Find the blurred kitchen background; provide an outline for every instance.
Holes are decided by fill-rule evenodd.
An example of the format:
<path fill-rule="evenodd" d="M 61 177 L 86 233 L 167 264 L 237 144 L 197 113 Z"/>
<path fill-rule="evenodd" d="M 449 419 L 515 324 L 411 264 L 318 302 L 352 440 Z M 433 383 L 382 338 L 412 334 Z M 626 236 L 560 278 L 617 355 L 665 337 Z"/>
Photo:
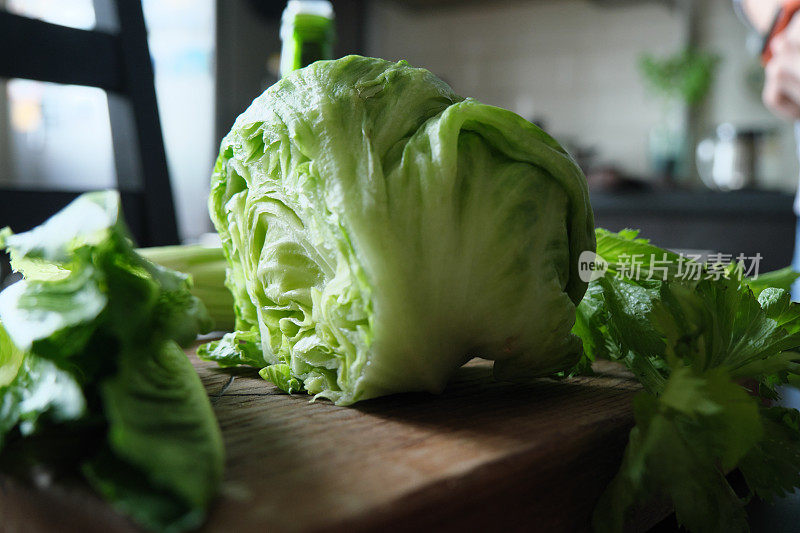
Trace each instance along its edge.
<path fill-rule="evenodd" d="M 733 11 L 730 0 L 334 0 L 338 38 L 335 54 L 360 53 L 427 67 L 453 86 L 458 93 L 510 109 L 545 128 L 571 150 L 589 178 L 597 224 L 612 229 L 635 227 L 664 247 L 763 255 L 762 268 L 778 268 L 790 263 L 794 239 L 792 196 L 798 180 L 798 160 L 792 125 L 774 118 L 761 103 L 762 72 L 753 50 L 758 46 Z M 286 2 L 250 0 L 143 0 L 162 128 L 181 239 L 192 242 L 211 229 L 204 200 L 219 141 L 251 100 L 277 79 L 280 14 Z M 14 79 L 0 80 L 0 188 L 84 190 L 116 186 L 115 167 L 106 94 L 100 89 Z M 95 28 L 94 0 L 0 0 L 0 9 L 74 28 Z"/>

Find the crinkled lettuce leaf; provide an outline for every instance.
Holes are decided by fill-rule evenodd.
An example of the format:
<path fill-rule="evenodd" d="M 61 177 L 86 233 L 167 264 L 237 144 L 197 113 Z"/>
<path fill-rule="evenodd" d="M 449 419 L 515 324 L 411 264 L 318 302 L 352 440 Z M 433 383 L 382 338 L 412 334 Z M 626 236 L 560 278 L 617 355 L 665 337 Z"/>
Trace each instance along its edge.
<path fill-rule="evenodd" d="M 80 385 L 72 374 L 60 368 L 50 360 L 26 353 L 14 345 L 0 322 L 0 404 L 0 450 L 2 450 L 5 437 L 15 427 L 21 435 L 33 434 L 44 420 L 53 423 L 57 423 L 79 419 L 86 414 L 86 400 Z"/>
<path fill-rule="evenodd" d="M 177 530 L 199 526 L 204 516 L 204 510 L 216 491 L 221 476 L 223 445 L 213 412 L 199 377 L 178 345 L 173 342 L 165 342 L 153 353 L 152 347 L 134 348 L 122 355 L 117 373 L 101 383 L 101 394 L 108 423 L 108 440 L 105 452 L 87 462 L 83 468 L 93 485 L 118 508 L 141 523 L 153 529 Z M 134 476 L 121 475 L 117 468 L 134 469 L 140 473 Z"/>
<path fill-rule="evenodd" d="M 24 352 L 13 343 L 0 322 L 0 387 L 6 387 L 16 379 L 24 359 Z"/>
<path fill-rule="evenodd" d="M 265 361 L 261 347 L 260 334 L 256 331 L 236 331 L 224 335 L 221 339 L 204 344 L 198 348 L 197 353 L 201 359 L 215 362 L 223 368 L 241 365 L 246 365 L 259 368 L 266 366 L 267 362 Z"/>
<path fill-rule="evenodd" d="M 265 367 L 281 365 L 261 374 L 280 382 L 288 373 L 308 391 L 344 405 L 388 393 L 419 390 L 441 391 L 453 371 L 475 355 L 493 360 L 496 377 L 520 380 L 570 369 L 580 357 L 580 342 L 571 332 L 576 307 L 587 287 L 578 274 L 578 254 L 594 248 L 593 220 L 585 177 L 566 151 L 545 132 L 513 113 L 461 97 L 424 68 L 351 55 L 338 60 L 318 62 L 285 77 L 253 102 L 223 141 L 212 180 L 209 208 L 229 262 L 228 283 L 236 301 L 238 331 L 259 331 Z M 217 354 L 212 358 L 233 363 L 237 358 Z"/>
<path fill-rule="evenodd" d="M 198 525 L 221 479 L 223 460 L 221 436 L 205 391 L 188 358 L 180 348 L 211 328 L 211 321 L 202 303 L 191 294 L 191 280 L 187 276 L 153 264 L 136 254 L 120 214 L 118 193 L 109 191 L 82 195 L 42 225 L 18 236 L 7 231 L 2 235 L 15 267 L 25 278 L 1 292 L 0 296 L 0 375 L 0 442 L 21 439 L 45 430 L 55 443 L 60 432 L 86 431 L 87 438 L 103 438 L 101 442 L 87 441 L 80 464 L 90 483 L 115 506 L 151 530 L 177 531 Z"/>

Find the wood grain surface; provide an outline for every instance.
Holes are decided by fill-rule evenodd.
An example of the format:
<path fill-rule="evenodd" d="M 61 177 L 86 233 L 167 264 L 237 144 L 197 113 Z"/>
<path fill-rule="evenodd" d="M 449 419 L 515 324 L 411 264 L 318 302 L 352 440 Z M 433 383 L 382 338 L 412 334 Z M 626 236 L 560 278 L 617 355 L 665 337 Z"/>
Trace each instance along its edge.
<path fill-rule="evenodd" d="M 631 399 L 639 387 L 622 367 L 608 363 L 596 366 L 597 376 L 556 381 L 544 379 L 522 385 L 492 381 L 490 363 L 475 361 L 462 368 L 442 395 L 407 394 L 367 401 L 352 407 L 337 407 L 326 401 L 311 402 L 306 394 L 286 396 L 249 369 L 221 369 L 197 359 L 191 350 L 189 354 L 208 390 L 223 433 L 227 454 L 226 477 L 203 532 L 306 531 L 471 531 L 475 529 L 533 531 L 588 531 L 594 502 L 617 470 L 632 422 Z M 0 531 L 136 531 L 131 524 L 114 513 L 82 485 L 68 485 L 48 479 L 21 481 L 0 475 Z M 645 517 L 640 529 L 652 524 L 659 516 Z"/>

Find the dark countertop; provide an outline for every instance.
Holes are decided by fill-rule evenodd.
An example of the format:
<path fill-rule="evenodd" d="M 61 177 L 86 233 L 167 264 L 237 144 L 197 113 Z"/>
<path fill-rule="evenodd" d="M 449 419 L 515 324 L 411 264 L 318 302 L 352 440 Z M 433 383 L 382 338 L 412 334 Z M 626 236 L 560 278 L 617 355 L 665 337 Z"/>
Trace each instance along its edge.
<path fill-rule="evenodd" d="M 616 231 L 626 228 L 640 229 L 640 235 L 661 247 L 682 250 L 711 250 L 736 256 L 743 254 L 748 257 L 761 256 L 760 273 L 783 268 L 791 263 L 795 242 L 796 219 L 793 210 L 793 196 L 784 192 L 748 190 L 724 193 L 705 190 L 653 190 L 610 193 L 606 192 L 590 192 L 596 226 Z"/>
<path fill-rule="evenodd" d="M 794 199 L 793 195 L 784 192 L 753 190 L 747 190 L 728 192 L 718 192 L 706 190 L 652 190 L 647 191 L 613 192 L 590 192 L 590 199 L 595 213 L 635 213 L 645 212 L 664 215 L 691 214 L 701 216 L 729 215 L 733 212 L 744 215 L 771 216 L 791 216 Z"/>

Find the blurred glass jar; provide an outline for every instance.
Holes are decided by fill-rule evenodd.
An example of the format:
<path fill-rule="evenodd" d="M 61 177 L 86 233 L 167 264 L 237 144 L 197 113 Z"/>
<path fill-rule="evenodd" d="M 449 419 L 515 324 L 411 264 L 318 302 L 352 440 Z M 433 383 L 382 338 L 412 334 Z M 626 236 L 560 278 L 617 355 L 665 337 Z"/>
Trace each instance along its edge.
<path fill-rule="evenodd" d="M 697 170 L 704 184 L 711 189 L 726 191 L 755 187 L 760 181 L 760 173 L 763 167 L 762 158 L 768 140 L 774 136 L 774 129 L 754 127 L 737 127 L 730 123 L 722 123 L 716 129 L 716 136 L 707 138 L 698 143 L 696 154 Z"/>

